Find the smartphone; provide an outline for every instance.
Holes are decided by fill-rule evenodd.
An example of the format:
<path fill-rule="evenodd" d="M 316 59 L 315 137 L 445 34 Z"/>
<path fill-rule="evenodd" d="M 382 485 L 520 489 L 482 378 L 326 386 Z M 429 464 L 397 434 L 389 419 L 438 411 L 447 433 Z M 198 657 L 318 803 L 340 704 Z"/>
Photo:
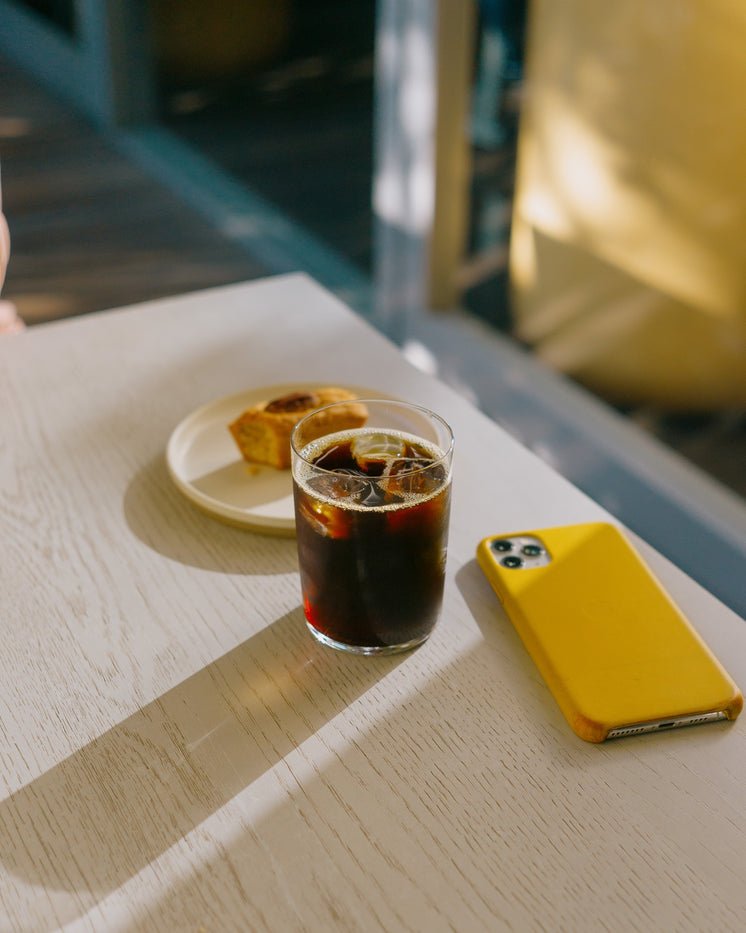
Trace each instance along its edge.
<path fill-rule="evenodd" d="M 478 561 L 572 729 L 583 739 L 591 742 L 738 717 L 744 702 L 738 688 L 622 532 L 610 523 L 597 522 L 488 537 L 477 546 Z"/>

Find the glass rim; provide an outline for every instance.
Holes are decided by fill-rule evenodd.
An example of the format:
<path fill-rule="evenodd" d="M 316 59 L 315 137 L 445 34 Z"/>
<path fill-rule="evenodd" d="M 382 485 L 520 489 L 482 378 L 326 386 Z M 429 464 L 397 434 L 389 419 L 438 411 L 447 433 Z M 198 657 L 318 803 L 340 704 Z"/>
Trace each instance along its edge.
<path fill-rule="evenodd" d="M 363 405 L 380 404 L 391 405 L 412 410 L 429 417 L 440 424 L 445 430 L 448 441 L 448 446 L 437 459 L 422 467 L 409 471 L 408 475 L 415 475 L 435 467 L 451 456 L 453 452 L 455 440 L 452 428 L 442 417 L 430 409 L 420 405 L 402 400 L 371 397 L 369 398 L 357 398 L 337 401 L 313 410 L 301 418 L 293 428 L 290 438 L 291 450 L 303 463 L 322 473 L 331 473 L 338 476 L 334 471 L 318 466 L 312 461 L 307 459 L 298 448 L 295 441 L 297 433 L 305 422 L 321 412 L 340 405 L 358 403 Z M 359 428 L 353 428 L 340 431 L 330 431 L 328 435 L 322 435 L 314 440 L 337 433 L 342 433 L 346 430 L 355 431 Z M 315 441 L 309 441 L 303 446 L 306 447 Z M 419 436 L 413 432 L 412 436 Z"/>

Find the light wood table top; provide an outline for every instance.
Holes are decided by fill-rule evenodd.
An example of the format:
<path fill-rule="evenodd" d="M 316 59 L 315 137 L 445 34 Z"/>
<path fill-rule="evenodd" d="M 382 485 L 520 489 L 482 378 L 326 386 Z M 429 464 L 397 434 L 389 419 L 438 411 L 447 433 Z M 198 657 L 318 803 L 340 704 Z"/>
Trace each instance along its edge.
<path fill-rule="evenodd" d="M 304 276 L 289 275 L 41 326 L 0 341 L 0 931 L 472 931 L 741 930 L 746 909 L 746 715 L 737 721 L 590 746 L 572 734 L 477 566 L 474 546 L 487 534 L 607 518 L 605 512 L 445 385 L 410 366 L 396 348 Z M 164 451 L 174 426 L 198 406 L 251 387 L 305 380 L 370 386 L 430 406 L 453 425 L 457 446 L 446 593 L 441 621 L 427 643 L 409 654 L 387 658 L 354 658 L 317 645 L 303 623 L 294 540 L 233 528 L 203 513 L 177 491 L 168 474 Z M 746 624 L 645 544 L 640 545 L 654 569 L 741 686 L 746 685 Z"/>

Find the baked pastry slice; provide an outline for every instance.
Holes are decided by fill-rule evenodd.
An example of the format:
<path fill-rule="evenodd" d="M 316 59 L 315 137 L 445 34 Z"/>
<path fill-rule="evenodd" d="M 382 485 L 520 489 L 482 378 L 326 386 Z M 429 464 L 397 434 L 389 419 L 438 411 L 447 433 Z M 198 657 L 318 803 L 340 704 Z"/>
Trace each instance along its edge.
<path fill-rule="evenodd" d="M 229 427 L 244 459 L 249 462 L 263 464 L 283 469 L 291 465 L 290 436 L 295 425 L 306 415 L 316 409 L 339 402 L 349 402 L 327 413 L 328 417 L 323 420 L 323 430 L 319 434 L 358 427 L 364 425 L 369 413 L 363 404 L 356 401 L 356 396 L 346 390 L 336 387 L 318 389 L 291 393 L 280 398 L 262 401 L 244 411 Z"/>

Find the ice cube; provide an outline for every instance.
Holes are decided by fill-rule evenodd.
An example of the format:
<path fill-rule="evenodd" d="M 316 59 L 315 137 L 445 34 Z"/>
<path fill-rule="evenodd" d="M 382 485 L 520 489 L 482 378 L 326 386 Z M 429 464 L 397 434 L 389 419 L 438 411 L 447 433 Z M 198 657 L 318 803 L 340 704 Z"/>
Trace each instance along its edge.
<path fill-rule="evenodd" d="M 360 434 L 352 440 L 351 452 L 356 461 L 358 467 L 367 474 L 380 476 L 386 463 L 393 459 L 403 456 L 406 452 L 406 446 L 403 440 L 395 436 L 382 433 Z"/>
<path fill-rule="evenodd" d="M 351 498 L 355 499 L 364 491 L 367 484 L 365 480 L 358 478 L 340 470 L 333 473 L 313 477 L 308 480 L 308 484 L 317 494 L 330 499 L 344 499 Z"/>
<path fill-rule="evenodd" d="M 381 488 L 377 482 L 370 482 L 366 484 L 367 487 L 355 501 L 369 508 L 373 508 L 384 505 L 403 501 L 400 496 L 393 496 L 389 494 L 388 490 Z"/>
<path fill-rule="evenodd" d="M 300 503 L 299 514 L 299 520 L 304 520 L 316 534 L 334 539 L 348 538 L 350 534 L 351 523 L 350 518 L 343 509 L 336 507 L 330 503 L 308 498 L 303 496 Z"/>
<path fill-rule="evenodd" d="M 416 458 L 410 457 L 397 459 L 388 463 L 384 470 L 382 481 L 389 493 L 416 494 L 423 494 L 436 491 L 442 484 L 444 477 L 443 467 L 434 465 L 432 460 L 425 458 Z"/>

